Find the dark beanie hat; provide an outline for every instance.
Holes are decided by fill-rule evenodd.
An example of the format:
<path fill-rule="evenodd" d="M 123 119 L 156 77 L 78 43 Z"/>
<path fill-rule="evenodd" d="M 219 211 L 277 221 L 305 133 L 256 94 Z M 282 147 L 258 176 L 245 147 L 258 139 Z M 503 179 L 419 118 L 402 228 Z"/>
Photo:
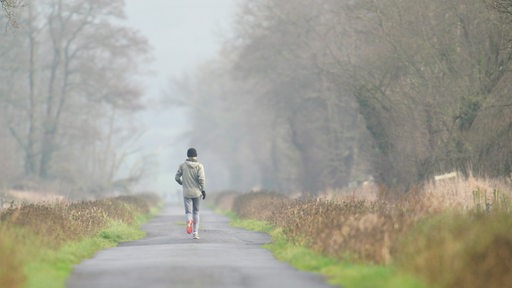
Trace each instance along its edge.
<path fill-rule="evenodd" d="M 197 152 L 195 148 L 189 148 L 187 151 L 187 157 L 197 157 Z"/>

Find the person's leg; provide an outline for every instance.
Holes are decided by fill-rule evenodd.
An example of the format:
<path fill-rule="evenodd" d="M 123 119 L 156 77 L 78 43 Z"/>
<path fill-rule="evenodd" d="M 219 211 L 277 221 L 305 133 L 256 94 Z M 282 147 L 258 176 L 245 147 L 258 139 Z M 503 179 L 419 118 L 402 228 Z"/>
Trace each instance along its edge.
<path fill-rule="evenodd" d="M 193 198 L 191 199 L 193 203 L 193 233 L 197 235 L 198 231 L 199 223 L 200 219 L 199 215 L 200 197 L 196 198 Z"/>
<path fill-rule="evenodd" d="M 192 233 L 193 212 L 193 200 L 190 198 L 185 198 L 184 196 L 184 203 L 186 219 L 187 227 L 187 232 L 188 234 Z"/>

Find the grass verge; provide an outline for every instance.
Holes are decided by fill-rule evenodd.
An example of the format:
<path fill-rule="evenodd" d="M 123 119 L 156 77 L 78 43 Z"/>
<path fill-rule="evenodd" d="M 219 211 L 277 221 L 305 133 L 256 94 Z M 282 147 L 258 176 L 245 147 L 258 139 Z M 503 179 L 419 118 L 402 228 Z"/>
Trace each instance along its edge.
<path fill-rule="evenodd" d="M 78 264 L 84 259 L 92 257 L 98 250 L 114 247 L 121 242 L 139 239 L 144 237 L 144 233 L 139 229 L 139 225 L 130 225 L 120 222 L 114 221 L 106 228 L 93 237 L 84 239 L 77 242 L 71 242 L 66 244 L 57 250 L 45 249 L 35 255 L 34 260 L 29 262 L 25 266 L 24 271 L 27 276 L 27 280 L 24 286 L 29 288 L 64 287 L 66 279 L 72 271 L 74 265 Z"/>
<path fill-rule="evenodd" d="M 394 198 L 386 196 L 372 201 L 350 198 L 337 200 L 307 199 L 289 199 L 271 192 L 261 192 L 240 194 L 233 199 L 231 211 L 240 218 L 264 221 L 281 230 L 265 228 L 275 237 L 270 247 L 278 258 L 291 263 L 296 267 L 321 273 L 329 277 L 332 282 L 348 287 L 435 287 L 452 288 L 509 287 L 512 282 L 512 226 L 510 190 L 485 189 L 477 187 L 474 191 L 451 191 L 417 192 Z M 254 225 L 252 221 L 239 226 L 249 228 Z M 317 260 L 316 255 L 323 255 L 329 258 Z"/>
<path fill-rule="evenodd" d="M 115 246 L 120 242 L 134 240 L 144 237 L 144 232 L 140 231 L 140 226 L 161 209 L 156 196 L 145 195 L 143 196 L 126 196 L 110 199 L 64 205 L 28 205 L 13 209 L 0 214 L 0 256 L 4 256 L 0 262 L 0 287 L 64 287 L 67 278 L 75 265 L 92 256 L 99 250 Z"/>
<path fill-rule="evenodd" d="M 302 245 L 296 244 L 288 241 L 281 228 L 275 228 L 268 222 L 250 219 L 239 219 L 234 212 L 223 213 L 231 219 L 231 225 L 249 230 L 269 233 L 272 237 L 272 242 L 263 246 L 267 249 L 271 251 L 276 258 L 300 270 L 318 273 L 326 277 L 329 283 L 337 286 L 351 288 L 373 288 L 377 287 L 388 288 L 422 288 L 427 286 L 417 278 L 411 275 L 407 275 L 398 271 L 390 265 L 371 265 L 355 264 L 341 261 L 318 254 Z"/>

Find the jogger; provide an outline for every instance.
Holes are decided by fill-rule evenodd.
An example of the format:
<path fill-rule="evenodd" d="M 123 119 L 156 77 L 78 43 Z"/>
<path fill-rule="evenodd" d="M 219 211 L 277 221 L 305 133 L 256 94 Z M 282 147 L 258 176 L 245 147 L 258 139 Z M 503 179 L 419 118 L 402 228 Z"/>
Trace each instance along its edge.
<path fill-rule="evenodd" d="M 187 151 L 187 158 L 185 162 L 180 165 L 176 174 L 175 179 L 177 183 L 183 186 L 184 205 L 185 209 L 187 227 L 186 230 L 188 234 L 193 234 L 193 239 L 199 239 L 198 231 L 199 225 L 199 211 L 200 203 L 199 205 L 200 198 L 205 199 L 206 195 L 205 191 L 205 180 L 204 167 L 197 159 L 197 152 L 195 148 L 189 148 Z"/>

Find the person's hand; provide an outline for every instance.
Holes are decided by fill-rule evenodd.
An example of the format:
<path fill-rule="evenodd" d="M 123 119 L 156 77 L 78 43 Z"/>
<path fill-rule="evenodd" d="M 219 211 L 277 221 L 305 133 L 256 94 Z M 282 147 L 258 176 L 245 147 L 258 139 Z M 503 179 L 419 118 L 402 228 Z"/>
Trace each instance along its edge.
<path fill-rule="evenodd" d="M 201 191 L 203 201 L 206 197 L 206 192 L 205 191 Z"/>

